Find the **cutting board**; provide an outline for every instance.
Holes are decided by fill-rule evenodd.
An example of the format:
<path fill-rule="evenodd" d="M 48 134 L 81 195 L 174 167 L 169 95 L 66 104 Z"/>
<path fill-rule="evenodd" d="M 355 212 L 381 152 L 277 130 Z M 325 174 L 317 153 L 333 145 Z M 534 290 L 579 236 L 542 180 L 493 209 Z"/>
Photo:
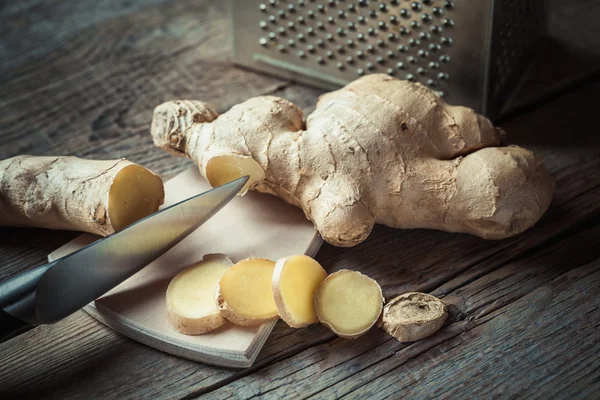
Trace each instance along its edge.
<path fill-rule="evenodd" d="M 136 274 L 106 294 L 84 308 L 90 315 L 117 331 L 133 339 L 162 351 L 193 360 L 228 367 L 247 367 L 251 366 L 276 323 L 272 322 L 257 327 L 241 327 L 228 323 L 213 332 L 196 336 L 184 335 L 174 330 L 167 322 L 165 300 L 165 291 L 172 277 L 185 268 L 202 259 L 203 255 L 211 253 L 223 253 L 228 255 L 233 262 L 252 256 L 275 260 L 279 258 L 296 254 L 315 255 L 322 243 L 320 236 L 301 211 L 270 195 L 251 192 L 244 196 L 235 198 L 213 217 L 184 240 Z M 165 207 L 210 189 L 210 185 L 201 177 L 197 169 L 193 168 L 182 173 L 165 184 Z M 97 240 L 98 236 L 83 234 L 47 256 L 50 261 L 55 260 Z"/>

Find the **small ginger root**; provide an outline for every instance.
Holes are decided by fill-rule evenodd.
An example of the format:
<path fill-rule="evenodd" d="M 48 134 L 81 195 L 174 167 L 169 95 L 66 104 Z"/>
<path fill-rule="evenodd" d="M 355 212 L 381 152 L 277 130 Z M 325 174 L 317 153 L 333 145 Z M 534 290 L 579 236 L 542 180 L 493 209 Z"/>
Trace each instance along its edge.
<path fill-rule="evenodd" d="M 340 270 L 328 276 L 320 286 L 315 294 L 314 300 L 315 310 L 320 322 L 342 338 L 355 339 L 367 332 L 377 321 L 382 311 L 384 300 L 381 289 L 376 281 L 356 271 Z"/>
<path fill-rule="evenodd" d="M 259 325 L 279 318 L 272 290 L 272 278 L 275 267 L 275 262 L 259 258 L 248 258 L 237 263 L 228 269 L 221 278 L 216 288 L 216 304 L 222 316 L 233 323 L 239 325 Z"/>
<path fill-rule="evenodd" d="M 296 255 L 278 260 L 276 264 L 272 279 L 273 293 L 277 309 L 280 316 L 290 327 L 299 328 L 318 322 L 318 319 L 314 307 L 314 296 L 316 291 L 328 274 L 325 271 L 317 261 L 305 255 Z"/>
<path fill-rule="evenodd" d="M 190 158 L 199 166 L 200 172 L 213 186 L 249 174 L 248 188 L 277 196 L 289 203 L 301 208 L 327 242 L 340 246 L 353 246 L 365 240 L 376 222 L 395 228 L 423 228 L 469 233 L 487 239 L 501 239 L 523 232 L 539 220 L 549 206 L 552 196 L 553 184 L 542 162 L 529 151 L 516 146 L 502 147 L 504 133 L 486 118 L 465 107 L 450 106 L 434 92 L 419 84 L 395 79 L 384 74 L 374 74 L 360 78 L 341 89 L 321 96 L 314 111 L 304 125 L 302 111 L 289 101 L 271 96 L 255 97 L 235 106 L 220 116 L 209 106 L 201 101 L 170 101 L 155 108 L 151 131 L 155 145 L 173 154 Z"/>
<path fill-rule="evenodd" d="M 424 293 L 412 292 L 398 296 L 386 304 L 383 310 L 383 314 L 379 326 L 392 336 L 401 342 L 411 342 L 420 340 L 431 335 L 440 329 L 448 317 L 447 306 L 435 297 Z"/>
<path fill-rule="evenodd" d="M 0 226 L 33 227 L 82 231 L 104 236 L 124 228 L 134 222 L 158 210 L 164 199 L 164 188 L 161 178 L 142 166 L 130 162 L 124 159 L 116 160 L 90 160 L 67 156 L 61 157 L 39 157 L 23 155 L 0 161 Z"/>
<path fill-rule="evenodd" d="M 181 271 L 171 281 L 166 292 L 167 317 L 170 324 L 178 331 L 184 334 L 193 335 L 203 334 L 218 328 L 226 322 L 218 309 L 214 299 L 215 294 L 218 283 L 222 276 L 233 264 L 224 254 L 210 254 L 204 256 L 202 261 Z"/>

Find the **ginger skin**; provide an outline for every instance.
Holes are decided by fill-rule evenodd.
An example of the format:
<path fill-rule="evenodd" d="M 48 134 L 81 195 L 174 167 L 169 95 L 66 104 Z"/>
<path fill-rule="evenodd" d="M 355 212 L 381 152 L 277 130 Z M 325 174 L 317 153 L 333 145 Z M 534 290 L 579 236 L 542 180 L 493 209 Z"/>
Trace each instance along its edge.
<path fill-rule="evenodd" d="M 115 160 L 90 160 L 67 156 L 61 157 L 39 157 L 23 155 L 0 161 L 0 226 L 37 227 L 88 232 L 104 236 L 119 230 L 136 221 L 158 210 L 164 199 L 164 188 L 161 178 L 150 171 L 125 159 Z"/>
<path fill-rule="evenodd" d="M 340 246 L 353 246 L 365 240 L 376 222 L 395 228 L 425 228 L 468 233 L 487 239 L 502 239 L 525 231 L 541 218 L 552 200 L 553 184 L 542 162 L 529 151 L 516 146 L 502 147 L 503 131 L 493 126 L 489 120 L 467 108 L 449 105 L 432 91 L 417 83 L 397 80 L 386 75 L 376 74 L 363 77 L 338 90 L 321 96 L 314 111 L 304 125 L 302 111 L 287 100 L 270 96 L 255 97 L 235 106 L 220 116 L 205 103 L 197 101 L 174 101 L 165 103 L 155 108 L 151 131 L 155 145 L 175 155 L 191 158 L 213 185 L 239 176 L 243 169 L 236 160 L 254 160 L 257 167 L 248 172 L 251 176 L 250 189 L 272 194 L 302 209 L 328 243 Z"/>
<path fill-rule="evenodd" d="M 378 325 L 389 334 L 401 342 L 412 342 L 420 340 L 433 334 L 439 330 L 445 322 L 448 316 L 448 310 L 446 305 L 442 301 L 431 295 L 425 293 L 411 292 L 396 297 L 387 303 L 384 307 L 381 320 Z"/>

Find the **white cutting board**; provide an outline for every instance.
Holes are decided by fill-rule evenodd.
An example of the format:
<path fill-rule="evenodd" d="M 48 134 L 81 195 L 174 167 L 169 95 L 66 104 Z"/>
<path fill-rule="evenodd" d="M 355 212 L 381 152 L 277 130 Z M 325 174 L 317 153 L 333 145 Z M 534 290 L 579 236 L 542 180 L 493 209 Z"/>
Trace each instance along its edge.
<path fill-rule="evenodd" d="M 210 333 L 194 336 L 184 335 L 174 330 L 167 322 L 165 300 L 165 291 L 172 277 L 186 267 L 202 259 L 203 255 L 211 253 L 225 253 L 234 262 L 253 256 L 276 260 L 282 257 L 303 253 L 314 256 L 322 243 L 320 236 L 301 211 L 272 196 L 253 192 L 234 199 L 201 227 L 169 251 L 126 281 L 83 309 L 91 315 L 115 330 L 135 340 L 160 350 L 192 360 L 229 367 L 250 367 L 276 323 L 272 322 L 256 327 L 242 327 L 227 323 L 222 327 Z M 166 197 L 164 207 L 210 189 L 209 184 L 200 176 L 196 167 L 182 173 L 165 184 Z M 99 238 L 90 234 L 84 234 L 51 253 L 48 257 L 49 261 L 55 260 L 84 246 Z"/>

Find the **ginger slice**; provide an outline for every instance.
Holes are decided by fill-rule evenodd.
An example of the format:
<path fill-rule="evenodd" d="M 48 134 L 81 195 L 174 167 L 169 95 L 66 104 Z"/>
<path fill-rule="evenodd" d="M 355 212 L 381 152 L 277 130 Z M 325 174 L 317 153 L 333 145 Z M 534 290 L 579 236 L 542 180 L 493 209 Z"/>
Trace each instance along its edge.
<path fill-rule="evenodd" d="M 320 322 L 330 329 L 340 337 L 351 339 L 357 338 L 367 332 L 377 321 L 381 313 L 384 300 L 381 289 L 376 281 L 356 271 L 341 270 L 328 276 L 320 286 L 315 295 L 314 301 L 316 313 Z"/>
<path fill-rule="evenodd" d="M 278 312 L 281 317 L 290 327 L 299 328 L 318 322 L 318 319 L 314 307 L 314 296 L 316 291 L 327 275 L 325 271 L 317 261 L 305 255 L 297 255 L 278 260 L 276 264 L 272 280 L 273 293 Z"/>
<path fill-rule="evenodd" d="M 238 325 L 259 325 L 278 318 L 278 314 L 273 295 L 271 282 L 276 262 L 259 258 L 248 258 L 237 263 L 227 270 L 220 279 L 216 292 L 216 302 L 221 315 L 230 321 Z"/>
<path fill-rule="evenodd" d="M 118 172 L 114 179 L 109 192 L 108 213 L 114 230 L 118 231 L 139 220 L 157 211 L 163 200 L 164 195 L 162 179 L 148 170 L 138 165 L 133 164 L 125 167 Z"/>
<path fill-rule="evenodd" d="M 431 335 L 441 328 L 448 316 L 447 308 L 445 304 L 435 297 L 424 293 L 412 292 L 398 296 L 386 304 L 383 311 L 383 316 L 379 326 L 389 334 L 397 339 L 401 342 L 411 342 L 419 340 Z"/>
<path fill-rule="evenodd" d="M 214 294 L 219 281 L 224 272 L 228 270 L 233 264 L 224 254 L 210 254 L 204 256 L 203 260 L 194 265 L 183 270 L 172 279 L 166 291 L 167 314 L 169 323 L 179 332 L 190 335 L 196 335 L 209 332 L 223 325 L 225 320 L 221 315 L 214 301 Z"/>
<path fill-rule="evenodd" d="M 265 180 L 265 174 L 262 168 L 255 160 L 250 157 L 232 154 L 213 156 L 208 162 L 206 168 L 206 177 L 210 184 L 214 187 L 220 186 L 227 183 L 244 176 L 248 175 L 249 179 L 240 192 L 240 195 L 243 195 L 257 183 Z"/>

